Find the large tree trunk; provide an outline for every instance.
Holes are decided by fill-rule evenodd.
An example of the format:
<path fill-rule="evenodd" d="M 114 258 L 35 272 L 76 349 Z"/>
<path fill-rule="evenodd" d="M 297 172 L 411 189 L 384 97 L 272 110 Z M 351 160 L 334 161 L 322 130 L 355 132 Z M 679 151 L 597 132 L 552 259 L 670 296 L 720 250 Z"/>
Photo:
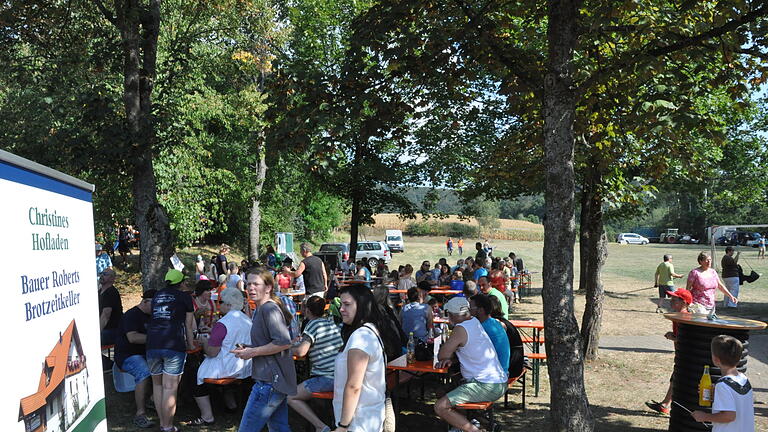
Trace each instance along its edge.
<path fill-rule="evenodd" d="M 164 277 L 169 264 L 169 259 L 173 253 L 171 234 L 167 214 L 157 200 L 156 182 L 151 157 L 141 157 L 134 165 L 133 189 L 134 201 L 134 215 L 141 234 L 140 249 L 141 273 L 142 286 L 144 290 L 152 288 L 159 289 L 164 285 Z"/>
<path fill-rule="evenodd" d="M 260 223 L 261 217 L 260 206 L 260 202 L 264 181 L 266 177 L 267 168 L 263 145 L 258 148 L 259 156 L 259 161 L 257 167 L 256 182 L 252 203 L 250 217 L 249 242 L 249 260 L 253 262 L 257 261 L 259 257 L 260 233 Z"/>
<path fill-rule="evenodd" d="M 142 284 L 144 290 L 162 287 L 165 272 L 169 265 L 169 259 L 173 252 L 171 234 L 167 215 L 157 198 L 157 188 L 153 165 L 153 147 L 155 138 L 154 123 L 152 119 L 152 93 L 156 70 L 157 46 L 160 24 L 160 0 L 150 0 L 148 7 L 136 0 L 115 1 L 116 17 L 106 16 L 120 30 L 124 63 L 124 101 L 128 134 L 128 148 L 131 152 L 130 156 L 133 163 L 132 184 L 135 222 L 141 234 L 140 249 Z"/>
<path fill-rule="evenodd" d="M 546 344 L 551 391 L 550 412 L 551 430 L 567 432 L 593 431 L 594 423 L 584 386 L 582 346 L 578 325 L 574 313 L 573 290 L 573 250 L 575 238 L 574 203 L 574 142 L 575 96 L 573 84 L 573 55 L 577 39 L 578 9 L 581 2 L 572 0 L 549 0 L 548 5 L 548 64 L 544 87 L 544 132 L 546 176 L 546 201 L 545 240 L 543 260 L 543 297 Z"/>
<path fill-rule="evenodd" d="M 357 248 L 359 227 L 360 215 L 360 200 L 355 193 L 354 195 L 353 193 L 352 200 L 351 218 L 350 225 L 350 229 L 349 258 L 356 262 L 356 254 Z"/>
<path fill-rule="evenodd" d="M 589 234 L 584 227 L 588 224 L 590 207 L 589 204 L 589 195 L 583 189 L 581 196 L 580 226 L 579 233 L 579 266 L 580 266 L 578 291 L 582 293 L 586 292 L 588 270 L 589 262 L 588 258 L 589 250 Z"/>
<path fill-rule="evenodd" d="M 601 272 L 607 256 L 607 238 L 604 230 L 603 215 L 603 199 L 600 191 L 601 175 L 596 165 L 592 165 L 596 167 L 585 174 L 585 184 L 583 193 L 588 211 L 581 210 L 588 215 L 582 219 L 581 233 L 586 242 L 586 255 L 581 258 L 587 262 L 586 273 L 582 278 L 585 283 L 586 301 L 581 330 L 585 360 L 592 360 L 597 359 L 604 297 L 604 288 L 602 283 Z"/>

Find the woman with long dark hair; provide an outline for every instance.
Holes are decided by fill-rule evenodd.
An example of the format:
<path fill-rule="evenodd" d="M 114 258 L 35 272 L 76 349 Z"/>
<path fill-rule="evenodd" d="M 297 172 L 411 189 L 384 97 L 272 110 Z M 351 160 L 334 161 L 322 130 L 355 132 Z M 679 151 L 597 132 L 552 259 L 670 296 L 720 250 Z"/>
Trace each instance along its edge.
<path fill-rule="evenodd" d="M 267 424 L 271 432 L 289 432 L 287 397 L 295 395 L 297 390 L 295 365 L 290 351 L 291 343 L 288 327 L 292 317 L 276 296 L 274 280 L 270 271 L 248 272 L 247 279 L 247 292 L 255 307 L 252 319 L 251 336 L 252 346 L 233 350 L 233 354 L 242 359 L 252 359 L 252 376 L 255 382 L 245 408 L 239 429 L 241 431 L 260 431 Z"/>
<path fill-rule="evenodd" d="M 358 432 L 381 432 L 384 424 L 386 382 L 385 381 L 386 359 L 382 329 L 386 328 L 386 322 L 371 290 L 360 283 L 342 288 L 340 292 L 341 304 L 340 312 L 343 324 L 341 332 L 344 347 L 335 360 L 335 375 L 333 404 L 335 417 L 338 423 L 335 431 L 344 432 L 351 430 Z"/>

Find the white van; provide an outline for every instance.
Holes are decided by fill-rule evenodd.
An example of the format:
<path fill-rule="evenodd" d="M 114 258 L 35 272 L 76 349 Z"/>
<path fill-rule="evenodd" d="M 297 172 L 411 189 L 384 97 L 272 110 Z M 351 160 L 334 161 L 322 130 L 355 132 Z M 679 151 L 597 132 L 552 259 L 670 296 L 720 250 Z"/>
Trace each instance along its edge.
<path fill-rule="evenodd" d="M 397 252 L 404 252 L 404 243 L 402 234 L 402 230 L 385 230 L 385 242 L 389 247 L 389 248 L 392 253 Z"/>

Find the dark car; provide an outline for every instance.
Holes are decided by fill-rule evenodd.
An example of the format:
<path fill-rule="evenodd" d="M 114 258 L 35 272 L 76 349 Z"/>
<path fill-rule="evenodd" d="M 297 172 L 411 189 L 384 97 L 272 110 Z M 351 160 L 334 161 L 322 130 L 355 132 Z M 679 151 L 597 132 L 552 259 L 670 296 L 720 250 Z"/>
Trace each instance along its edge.
<path fill-rule="evenodd" d="M 342 259 L 346 262 L 349 258 L 349 247 L 347 243 L 325 243 L 320 246 L 319 252 L 342 252 Z"/>

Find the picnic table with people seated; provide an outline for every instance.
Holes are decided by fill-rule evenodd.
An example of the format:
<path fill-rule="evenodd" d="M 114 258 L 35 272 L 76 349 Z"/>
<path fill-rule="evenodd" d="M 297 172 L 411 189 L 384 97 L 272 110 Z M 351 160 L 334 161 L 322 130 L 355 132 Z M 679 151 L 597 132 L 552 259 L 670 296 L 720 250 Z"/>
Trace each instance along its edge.
<path fill-rule="evenodd" d="M 415 275 L 410 265 L 391 270 L 380 264 L 373 275 L 362 260 L 346 267 L 349 273 L 332 273 L 313 260 L 310 246 L 302 245 L 303 267 L 296 268 L 292 262 L 263 265 L 224 263 L 219 255 L 217 273 L 219 284 L 209 279 L 202 264 L 195 266 L 195 278 L 189 282 L 179 270 L 168 270 L 164 289 L 146 292 L 140 305 L 126 313 L 118 330 L 115 371 L 135 379 L 136 409 L 133 423 L 142 429 L 156 424 L 145 413 L 143 400 L 151 388 L 161 431 L 175 431 L 174 418 L 177 394 L 192 394 L 200 414 L 181 423 L 188 426 L 204 426 L 216 423 L 216 398 L 222 397 L 226 410 L 243 409 L 239 430 L 288 430 L 288 405 L 318 431 L 394 431 L 394 407 L 386 400 L 392 396 L 397 402 L 402 388 L 416 381 L 422 382 L 422 399 L 426 381 L 436 378 L 436 393 L 445 394 L 435 402 L 434 412 L 452 428 L 466 431 L 497 430 L 499 426 L 493 417 L 493 406 L 517 381 L 523 384 L 523 404 L 525 408 L 524 353 L 534 362 L 534 385 L 538 394 L 539 364 L 545 360 L 541 321 L 507 320 L 509 307 L 520 299 L 511 293 L 514 281 L 521 277 L 511 260 L 504 261 L 479 253 L 481 260 L 461 259 L 451 268 L 443 258 L 433 267 L 426 260 Z M 464 416 L 465 410 L 481 412 L 489 418 L 485 426 Z M 333 404 L 332 416 L 313 407 L 313 400 Z M 241 390 L 251 388 L 245 402 L 237 396 Z M 181 379 L 184 373 L 194 376 L 192 380 Z"/>

